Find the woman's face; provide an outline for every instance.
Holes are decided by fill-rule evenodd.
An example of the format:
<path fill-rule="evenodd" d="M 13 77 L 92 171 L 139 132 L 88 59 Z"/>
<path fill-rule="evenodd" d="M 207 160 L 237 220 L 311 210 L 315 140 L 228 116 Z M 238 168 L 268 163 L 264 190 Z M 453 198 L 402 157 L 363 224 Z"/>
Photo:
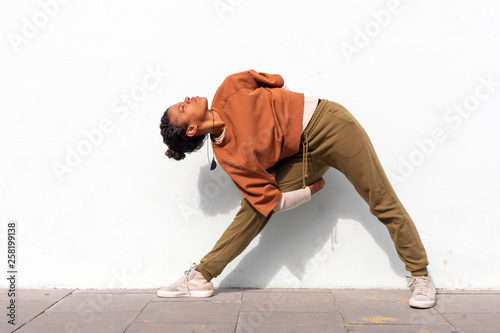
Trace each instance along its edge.
<path fill-rule="evenodd" d="M 203 122 L 206 118 L 207 113 L 209 112 L 208 105 L 208 100 L 204 97 L 186 97 L 183 102 L 178 103 L 173 105 L 169 108 L 169 115 L 171 122 L 175 125 L 179 125 L 185 123 L 189 125 L 193 124 L 198 125 Z"/>

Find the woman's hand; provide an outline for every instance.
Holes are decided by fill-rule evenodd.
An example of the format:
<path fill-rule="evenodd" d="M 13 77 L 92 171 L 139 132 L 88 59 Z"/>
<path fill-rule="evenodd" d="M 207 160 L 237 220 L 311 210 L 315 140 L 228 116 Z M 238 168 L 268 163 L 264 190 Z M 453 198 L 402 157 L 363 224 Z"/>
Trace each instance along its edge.
<path fill-rule="evenodd" d="M 322 178 L 319 179 L 319 180 L 314 183 L 310 185 L 309 186 L 311 193 L 311 195 L 313 195 L 322 189 L 324 189 L 323 188 L 325 184 L 325 180 Z"/>

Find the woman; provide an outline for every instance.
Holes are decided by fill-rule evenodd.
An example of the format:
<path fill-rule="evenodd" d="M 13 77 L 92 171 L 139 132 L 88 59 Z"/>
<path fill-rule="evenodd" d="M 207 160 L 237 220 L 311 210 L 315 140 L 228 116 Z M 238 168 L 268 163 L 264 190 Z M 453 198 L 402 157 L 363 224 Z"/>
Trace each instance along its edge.
<path fill-rule="evenodd" d="M 217 277 L 228 263 L 241 253 L 268 222 L 273 213 L 291 209 L 307 201 L 324 186 L 323 174 L 332 166 L 343 173 L 370 207 L 370 211 L 387 227 L 394 242 L 399 256 L 411 273 L 409 285 L 415 286 L 409 306 L 423 308 L 433 307 L 435 300 L 435 289 L 427 273 L 427 255 L 413 222 L 396 195 L 376 155 L 368 136 L 353 116 L 342 106 L 337 103 L 287 90 L 281 76 L 249 70 L 228 76 L 218 89 L 209 109 L 207 99 L 203 97 L 188 98 L 168 108 L 162 117 L 160 127 L 164 142 L 169 148 L 165 155 L 180 161 L 189 153 L 198 150 L 203 145 L 206 135 L 210 134 L 214 153 L 219 163 L 245 197 L 234 220 L 209 253 L 203 257 L 198 265 L 194 265 L 175 283 L 158 291 L 159 297 L 176 297 L 180 296 L 203 297 L 211 296 L 213 291 L 211 279 Z"/>

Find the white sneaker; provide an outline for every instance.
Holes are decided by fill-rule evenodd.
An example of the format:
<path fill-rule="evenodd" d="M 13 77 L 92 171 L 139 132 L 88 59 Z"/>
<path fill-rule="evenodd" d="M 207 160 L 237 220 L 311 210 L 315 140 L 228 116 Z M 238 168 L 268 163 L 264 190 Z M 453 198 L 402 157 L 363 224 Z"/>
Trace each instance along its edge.
<path fill-rule="evenodd" d="M 429 276 L 417 276 L 407 275 L 410 280 L 407 287 L 414 286 L 414 290 L 412 295 L 409 301 L 409 306 L 417 308 L 432 308 L 435 304 L 435 299 L 436 291 L 431 280 Z"/>
<path fill-rule="evenodd" d="M 185 271 L 183 276 L 176 282 L 167 287 L 162 288 L 157 291 L 157 295 L 160 297 L 208 297 L 212 296 L 213 292 L 213 286 L 212 282 L 207 281 L 199 271 L 195 270 L 196 267 L 194 263 L 189 270 Z"/>

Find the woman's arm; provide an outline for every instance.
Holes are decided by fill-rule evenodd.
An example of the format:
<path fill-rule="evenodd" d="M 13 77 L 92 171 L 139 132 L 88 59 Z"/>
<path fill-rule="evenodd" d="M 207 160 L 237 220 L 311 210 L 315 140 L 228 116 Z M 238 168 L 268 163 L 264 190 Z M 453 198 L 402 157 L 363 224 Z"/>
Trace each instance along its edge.
<path fill-rule="evenodd" d="M 276 206 L 273 210 L 276 212 L 280 212 L 288 210 L 295 208 L 304 203 L 310 200 L 311 196 L 316 193 L 324 187 L 325 182 L 323 178 L 321 179 L 303 189 L 287 192 L 283 193 L 282 197 Z"/>

